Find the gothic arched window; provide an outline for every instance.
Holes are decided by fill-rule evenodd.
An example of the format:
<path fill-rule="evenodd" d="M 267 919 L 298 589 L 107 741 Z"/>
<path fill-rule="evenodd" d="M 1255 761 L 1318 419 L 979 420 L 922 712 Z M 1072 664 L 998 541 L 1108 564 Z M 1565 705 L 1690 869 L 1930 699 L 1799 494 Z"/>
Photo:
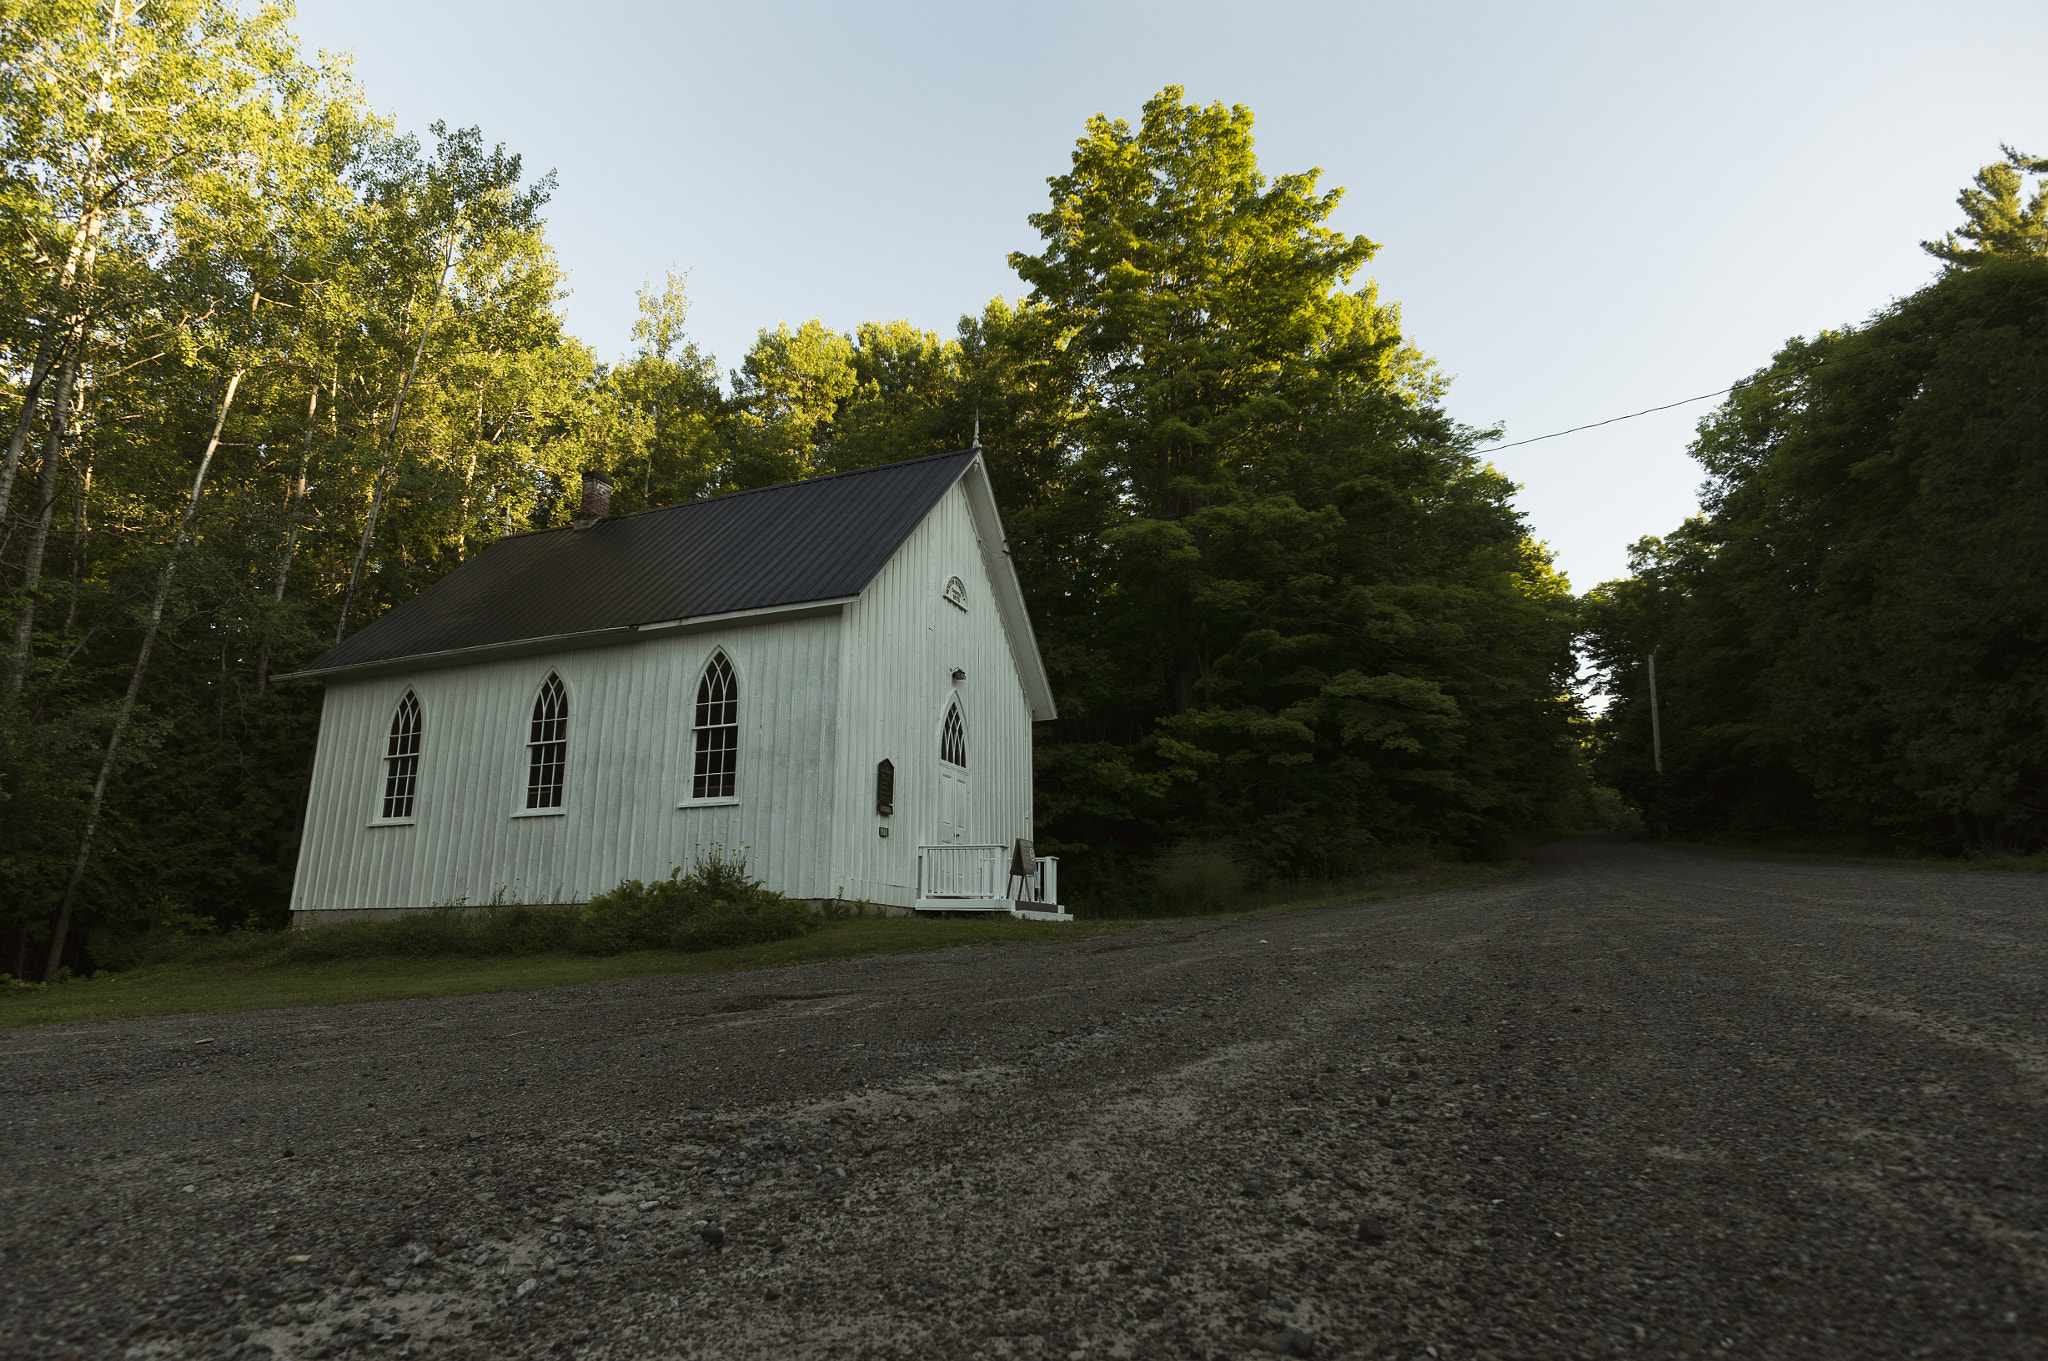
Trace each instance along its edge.
<path fill-rule="evenodd" d="M 697 693 L 694 722 L 695 760 L 691 798 L 696 799 L 735 797 L 739 735 L 738 684 L 728 658 L 720 651 L 705 666 Z"/>
<path fill-rule="evenodd" d="M 940 753 L 941 760 L 963 768 L 967 767 L 967 752 L 962 718 L 957 699 L 949 707 L 941 734 Z"/>
<path fill-rule="evenodd" d="M 527 809 L 560 808 L 563 804 L 563 798 L 569 707 L 565 688 L 557 675 L 552 672 L 541 686 L 533 705 L 529 741 L 529 773 L 526 804 Z"/>
<path fill-rule="evenodd" d="M 396 708 L 388 736 L 384 787 L 381 817 L 387 820 L 409 819 L 414 817 L 423 726 L 421 708 L 414 693 L 408 689 Z"/>

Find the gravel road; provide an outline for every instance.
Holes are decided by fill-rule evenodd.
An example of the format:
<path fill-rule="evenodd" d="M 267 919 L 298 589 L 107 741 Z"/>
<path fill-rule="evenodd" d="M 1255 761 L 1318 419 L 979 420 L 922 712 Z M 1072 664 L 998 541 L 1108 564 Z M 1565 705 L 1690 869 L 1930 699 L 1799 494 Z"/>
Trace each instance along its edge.
<path fill-rule="evenodd" d="M 2019 1357 L 2048 1358 L 2048 884 L 2040 877 L 1772 862 L 1597 839 L 1540 847 L 1529 871 L 1499 885 L 1349 908 L 1152 926 L 1124 935 L 1028 949 L 975 949 L 718 977 L 655 978 L 533 993 L 0 1032 L 0 1355 L 11 1357 L 1027 1357 Z"/>

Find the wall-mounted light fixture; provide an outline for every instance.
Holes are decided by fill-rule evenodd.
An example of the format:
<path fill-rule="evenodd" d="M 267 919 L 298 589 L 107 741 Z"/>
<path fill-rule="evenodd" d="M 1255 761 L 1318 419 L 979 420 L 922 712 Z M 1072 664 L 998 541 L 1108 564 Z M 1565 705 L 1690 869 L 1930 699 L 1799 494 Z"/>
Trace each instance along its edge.
<path fill-rule="evenodd" d="M 967 674 L 965 670 L 957 668 L 951 672 L 952 680 L 956 683 L 962 683 L 966 678 Z"/>

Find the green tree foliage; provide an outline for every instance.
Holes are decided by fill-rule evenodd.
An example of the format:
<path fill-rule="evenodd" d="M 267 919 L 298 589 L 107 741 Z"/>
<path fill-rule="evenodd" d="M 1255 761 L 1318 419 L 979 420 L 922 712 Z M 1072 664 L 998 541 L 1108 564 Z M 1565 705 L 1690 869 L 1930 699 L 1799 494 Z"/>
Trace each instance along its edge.
<path fill-rule="evenodd" d="M 763 332 L 731 378 L 736 424 L 730 473 L 734 487 L 759 486 L 963 448 L 970 438 L 970 423 L 959 411 L 959 345 L 901 320 L 860 323 L 852 333 L 835 333 L 814 318 L 793 331 L 785 324 Z"/>
<path fill-rule="evenodd" d="M 319 700 L 310 687 L 273 688 L 270 678 L 455 565 L 476 542 L 554 515 L 594 394 L 590 355 L 562 336 L 555 310 L 560 276 L 540 230 L 547 183 L 522 187 L 518 158 L 437 126 L 434 150 L 388 136 L 341 70 L 302 62 L 282 11 L 195 0 L 36 0 L 6 6 L 0 84 L 9 91 L 0 199 L 7 248 L 0 348 L 9 449 L 0 490 L 0 611 L 8 626 L 0 725 L 0 926 L 14 947 L 0 971 L 34 970 L 33 951 L 81 935 L 146 925 L 168 901 L 229 923 L 277 921 L 286 900 Z"/>
<path fill-rule="evenodd" d="M 650 286 L 640 290 L 640 314 L 632 331 L 638 350 L 630 361 L 602 375 L 583 425 L 586 438 L 615 477 L 614 512 L 624 513 L 691 500 L 726 489 L 730 446 L 730 408 L 720 388 L 715 362 L 685 336 L 689 305 L 685 276 L 671 272 L 659 292 Z"/>
<path fill-rule="evenodd" d="M 1326 226 L 1340 192 L 1318 192 L 1316 172 L 1265 178 L 1253 153 L 1249 110 L 1189 104 L 1171 87 L 1147 103 L 1140 126 L 1095 117 L 1034 224 L 1045 248 L 1011 261 L 1034 291 L 1019 308 L 993 308 L 962 330 L 966 385 L 992 395 L 994 459 L 1064 714 L 1039 749 L 1042 837 L 1103 862 L 1189 837 L 1228 842 L 1254 876 L 1334 874 L 1391 842 L 1497 850 L 1513 829 L 1540 825 L 1574 776 L 1569 682 L 1574 603 L 1508 502 L 1512 487 L 1471 453 L 1478 436 L 1444 416 L 1434 369 L 1401 335 L 1398 310 L 1353 280 L 1377 247 Z"/>
<path fill-rule="evenodd" d="M 1710 473 L 1704 514 L 1666 538 L 1637 545 L 1628 579 L 1599 587 L 1588 602 L 1589 644 L 1613 700 L 1600 724 L 1603 774 L 1677 834 L 1846 836 L 1930 849 L 2038 847 L 2048 842 L 2048 536 L 2048 262 L 2027 239 L 2012 237 L 1860 326 L 1792 343 L 1703 423 L 1693 451 Z M 1657 646 L 1665 774 L 1651 769 L 1645 655 Z"/>
<path fill-rule="evenodd" d="M 2031 157 L 2003 146 L 2004 159 L 1982 167 L 1974 179 L 1974 187 L 1962 190 L 1957 201 L 1966 217 L 1964 225 L 1938 242 L 1922 242 L 1922 248 L 1951 267 L 1968 268 L 1993 260 L 2048 255 L 2048 180 L 2037 180 L 2033 194 L 2023 198 L 2026 173 L 2048 177 L 2048 158 Z"/>
<path fill-rule="evenodd" d="M 833 471 L 827 454 L 838 410 L 856 391 L 852 339 L 812 319 L 793 330 L 785 323 L 763 332 L 732 377 L 733 399 L 741 419 L 733 472 L 739 486 L 771 485 Z"/>

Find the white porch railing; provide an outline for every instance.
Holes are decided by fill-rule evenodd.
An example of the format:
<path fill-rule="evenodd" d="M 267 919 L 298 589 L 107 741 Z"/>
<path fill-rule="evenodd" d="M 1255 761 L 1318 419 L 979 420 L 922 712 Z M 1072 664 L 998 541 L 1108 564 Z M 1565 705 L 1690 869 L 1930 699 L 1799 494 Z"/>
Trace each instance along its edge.
<path fill-rule="evenodd" d="M 1058 903 L 1057 857 L 1035 857 L 1033 874 L 1022 877 L 1010 876 L 1012 847 L 1008 845 L 974 845 L 953 843 L 919 846 L 918 901 L 936 906 L 946 903 L 1011 907 L 1018 902 L 1052 905 Z"/>
<path fill-rule="evenodd" d="M 920 847 L 920 897 L 938 899 L 995 899 L 1004 896 L 1011 847 L 1002 845 L 945 844 Z"/>
<path fill-rule="evenodd" d="M 1025 896 L 1040 904 L 1055 904 L 1059 903 L 1057 879 L 1058 857 L 1036 857 L 1036 873 Z"/>

